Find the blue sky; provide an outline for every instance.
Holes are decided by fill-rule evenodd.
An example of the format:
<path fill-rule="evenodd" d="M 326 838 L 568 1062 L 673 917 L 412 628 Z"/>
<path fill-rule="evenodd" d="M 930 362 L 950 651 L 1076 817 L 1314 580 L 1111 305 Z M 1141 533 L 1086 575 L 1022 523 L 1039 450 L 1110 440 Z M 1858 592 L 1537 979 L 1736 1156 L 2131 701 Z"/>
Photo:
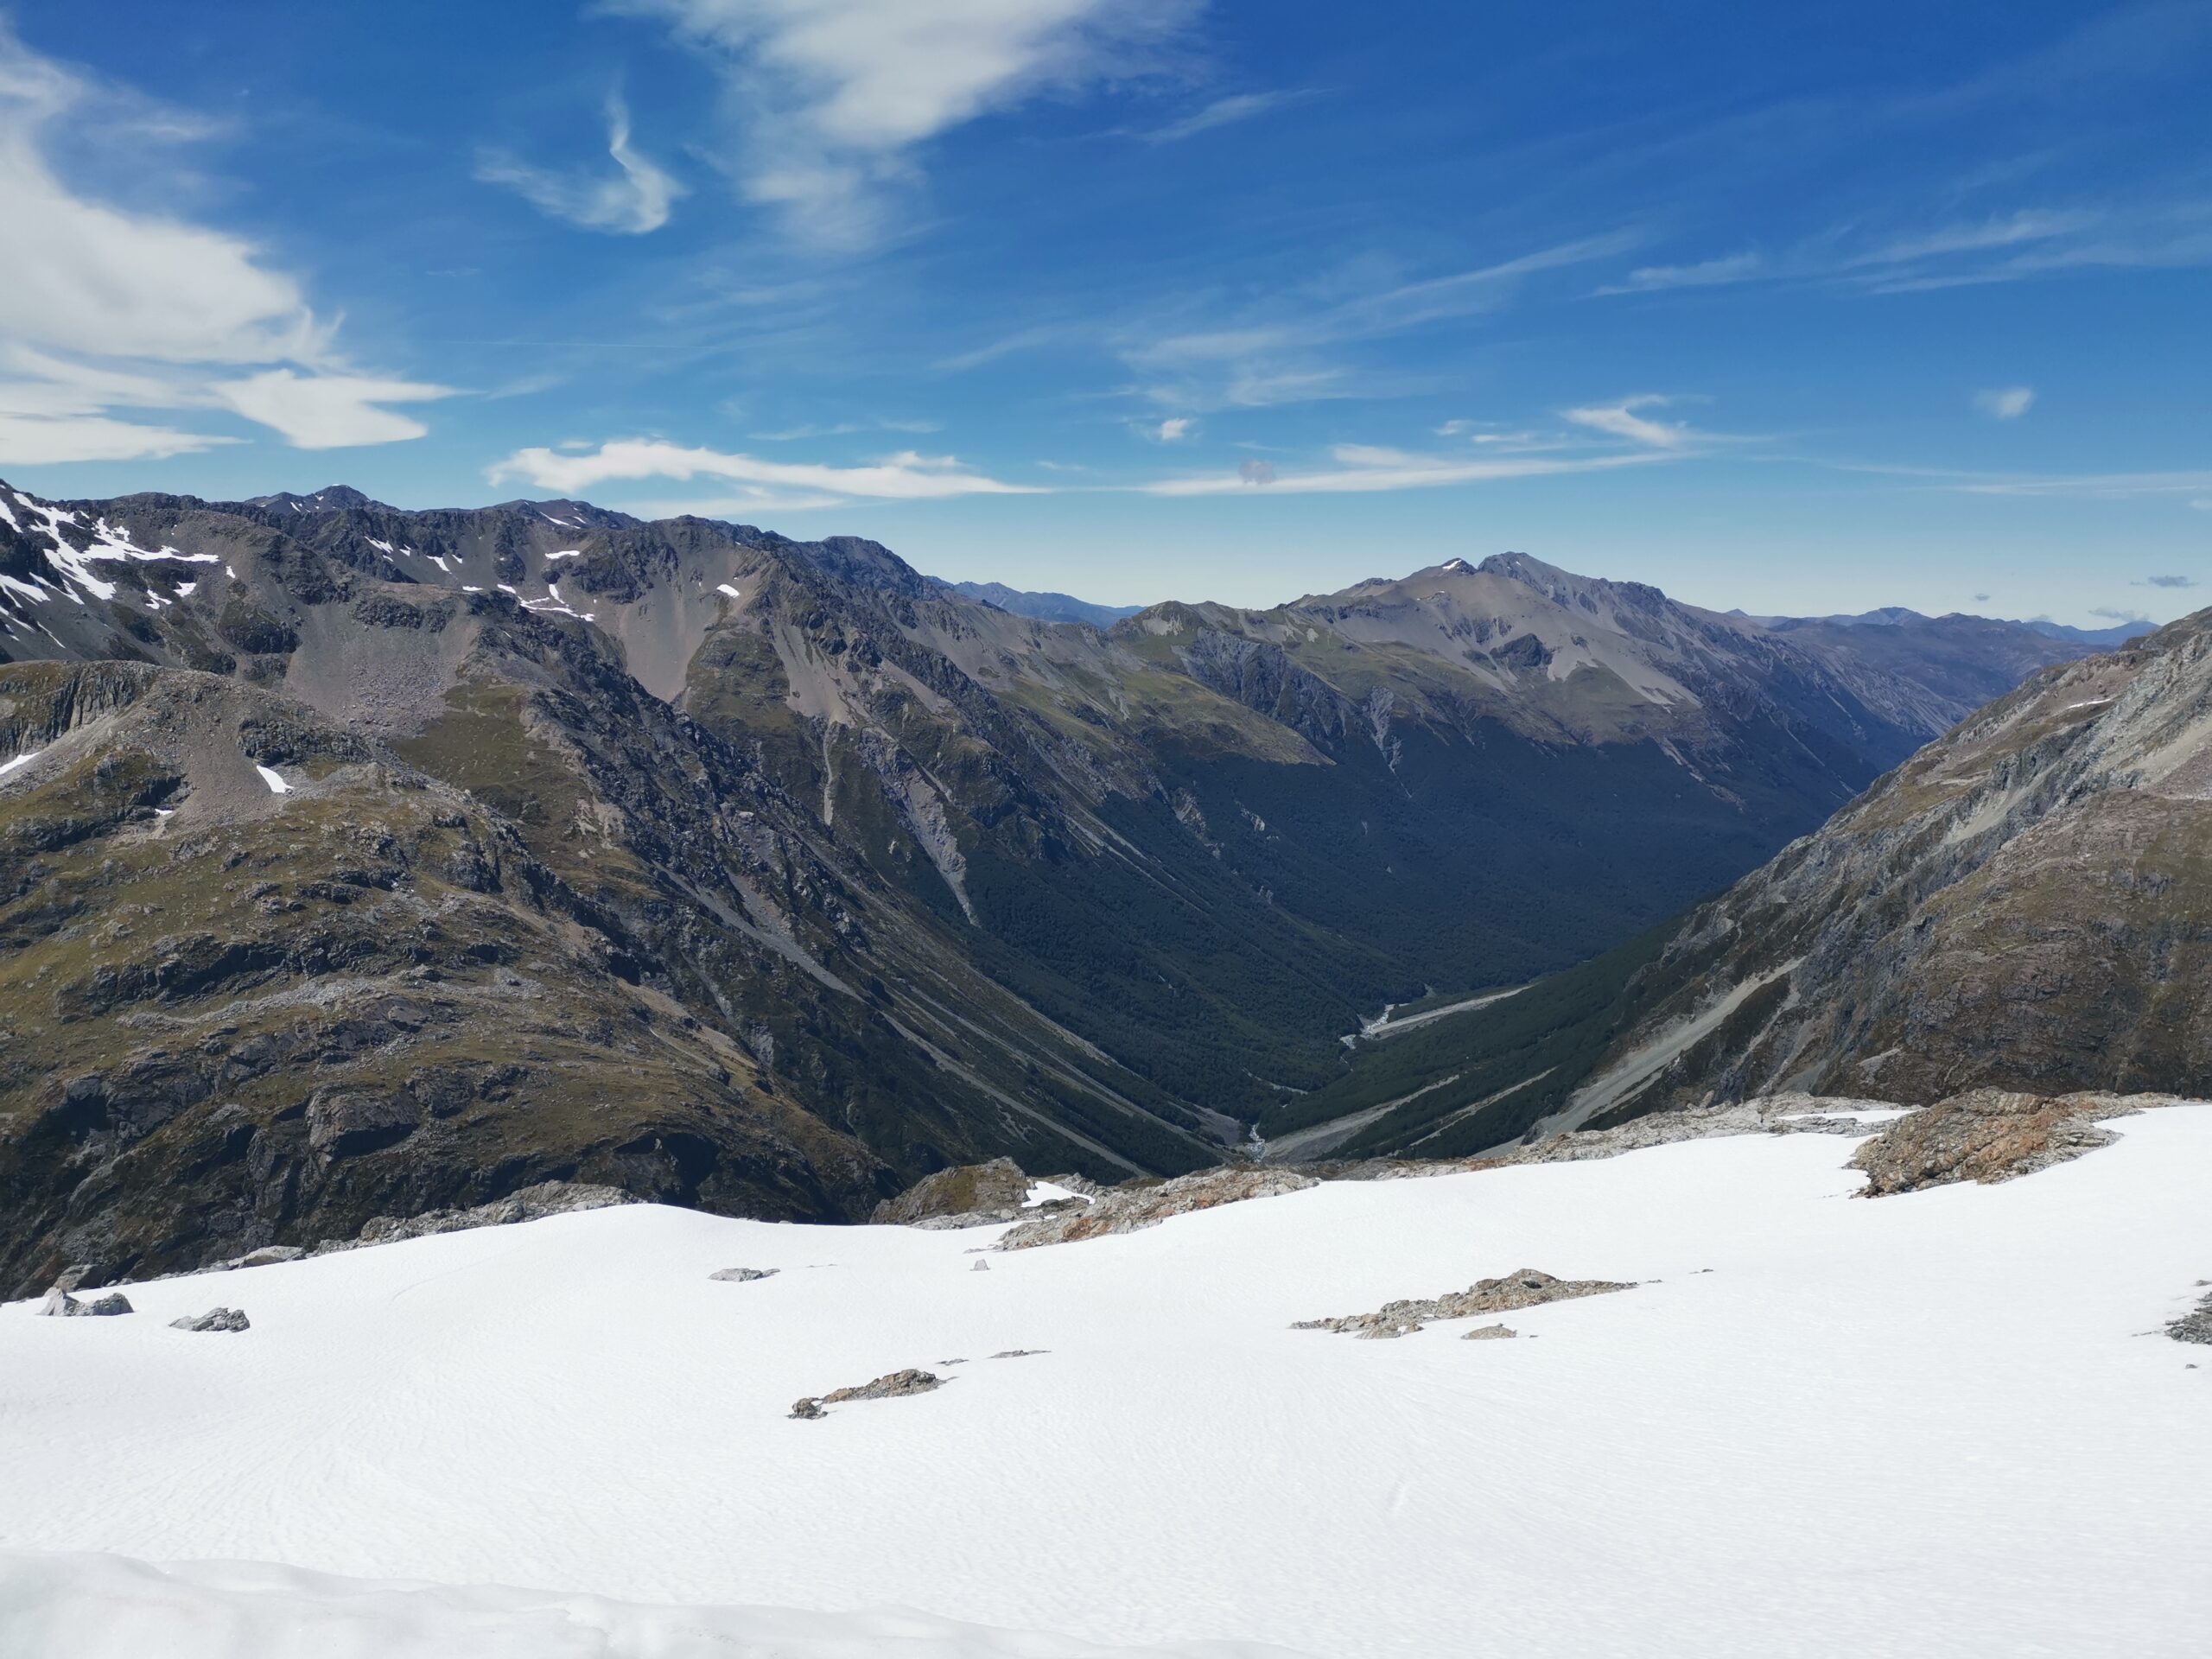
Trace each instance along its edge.
<path fill-rule="evenodd" d="M 163 489 L 222 498 L 346 481 L 404 506 L 569 494 L 639 512 L 695 511 L 807 535 L 868 534 L 931 571 L 1129 603 L 1182 596 L 1255 605 L 1508 547 L 1722 607 L 1803 613 L 1893 603 L 2076 621 L 2177 615 L 2212 599 L 2212 5 L 1381 4 L 1203 0 L 616 0 L 594 4 L 19 0 L 0 39 L 0 476 L 50 496 Z"/>

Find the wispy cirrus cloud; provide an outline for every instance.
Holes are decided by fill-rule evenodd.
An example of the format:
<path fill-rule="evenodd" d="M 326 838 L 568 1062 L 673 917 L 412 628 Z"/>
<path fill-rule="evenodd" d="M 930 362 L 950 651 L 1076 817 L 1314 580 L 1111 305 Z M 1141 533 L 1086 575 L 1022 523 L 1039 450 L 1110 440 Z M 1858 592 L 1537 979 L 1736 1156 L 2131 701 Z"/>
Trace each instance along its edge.
<path fill-rule="evenodd" d="M 1510 306 L 1536 277 L 1618 255 L 1634 244 L 1635 232 L 1621 231 L 1555 244 L 1515 257 L 1432 277 L 1360 284 L 1347 292 L 1283 296 L 1233 315 L 1211 315 L 1201 324 L 1157 316 L 1122 324 L 1106 343 L 1137 378 L 1141 394 L 1166 408 L 1203 411 L 1382 395 L 1405 389 L 1414 377 L 1407 372 L 1357 368 L 1333 354 L 1344 348 L 1497 312 Z"/>
<path fill-rule="evenodd" d="M 1709 435 L 1699 433 L 1685 423 L 1656 420 L 1637 411 L 1665 407 L 1676 400 L 1664 395 L 1645 394 L 1624 398 L 1616 404 L 1572 408 L 1560 411 L 1561 417 L 1579 426 L 1659 450 L 1679 450 Z"/>
<path fill-rule="evenodd" d="M 67 182 L 52 163 L 48 140 L 57 128 L 100 126 L 120 109 L 132 124 L 140 168 L 160 167 L 165 147 L 203 136 L 207 129 L 185 116 L 149 120 L 146 102 L 30 51 L 0 17 L 0 216 L 20 251 L 0 285 L 0 461 L 20 464 L 164 458 L 237 441 L 232 435 L 133 417 L 132 411 L 219 411 L 239 415 L 306 448 L 383 442 L 422 435 L 423 424 L 385 406 L 443 397 L 446 387 L 356 372 L 334 351 L 334 326 L 317 319 L 298 280 L 270 268 L 256 245 L 221 231 L 99 200 Z"/>
<path fill-rule="evenodd" d="M 582 228 L 613 234 L 642 235 L 659 229 L 669 221 L 673 202 L 687 193 L 684 186 L 632 145 L 629 110 L 620 96 L 610 96 L 606 105 L 608 155 L 617 168 L 613 175 L 556 171 L 532 165 L 500 149 L 487 149 L 479 153 L 474 174 L 477 181 L 511 188 L 547 215 Z"/>
<path fill-rule="evenodd" d="M 1007 483 L 972 471 L 952 456 L 926 456 L 907 450 L 859 467 L 786 462 L 649 439 L 612 441 L 582 452 L 540 447 L 522 448 L 486 469 L 486 479 L 494 485 L 518 480 L 565 497 L 580 496 L 603 484 L 664 479 L 683 481 L 706 479 L 772 491 L 797 491 L 833 499 L 924 500 L 983 494 L 1046 493 L 1039 486 Z"/>
<path fill-rule="evenodd" d="M 1981 390 L 1976 393 L 1973 400 L 1974 407 L 1981 413 L 1999 421 L 2017 420 L 2028 413 L 2035 401 L 2035 391 L 2027 385 Z"/>
<path fill-rule="evenodd" d="M 1285 470 L 1268 461 L 1244 461 L 1235 473 L 1194 475 L 1149 481 L 1137 487 L 1145 494 L 1173 498 L 1243 494 L 1374 493 L 1608 471 L 1669 461 L 1679 457 L 1658 448 L 1573 457 L 1471 458 L 1414 453 L 1380 447 L 1347 444 L 1334 446 L 1328 453 L 1332 465 L 1305 470 Z"/>
<path fill-rule="evenodd" d="M 801 239 L 832 247 L 864 247 L 881 234 L 898 193 L 919 179 L 918 149 L 940 134 L 1046 92 L 1082 90 L 1145 67 L 1147 51 L 1171 39 L 1200 9 L 1199 0 L 606 0 L 605 10 L 656 20 L 715 68 L 724 86 L 724 142 L 717 157 L 746 199 L 772 211 Z"/>
<path fill-rule="evenodd" d="M 1266 92 L 1234 94 L 1217 99 L 1189 115 L 1154 128 L 1135 130 L 1129 134 L 1148 143 L 1177 143 L 1211 130 L 1249 121 L 1314 95 L 1310 89 L 1287 89 Z"/>
<path fill-rule="evenodd" d="M 2089 270 L 2177 269 L 2212 266 L 2212 202 L 2191 199 L 2096 208 L 2024 208 L 1870 238 L 1856 226 L 1834 227 L 1773 253 L 1745 249 L 1688 264 L 1643 265 L 1593 291 L 1601 297 L 1757 284 L 1832 284 L 1885 295 L 2012 282 Z"/>

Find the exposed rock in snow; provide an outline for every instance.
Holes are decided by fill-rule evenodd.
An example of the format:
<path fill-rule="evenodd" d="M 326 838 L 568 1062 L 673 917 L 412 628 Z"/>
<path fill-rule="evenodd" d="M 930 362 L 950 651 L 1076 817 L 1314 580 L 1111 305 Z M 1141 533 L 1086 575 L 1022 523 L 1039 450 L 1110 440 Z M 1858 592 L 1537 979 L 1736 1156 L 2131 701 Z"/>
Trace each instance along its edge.
<path fill-rule="evenodd" d="M 2207 1294 L 2192 1312 L 2169 1323 L 2166 1327 L 2167 1334 L 2175 1340 L 2212 1344 L 2212 1294 Z"/>
<path fill-rule="evenodd" d="M 989 1357 L 994 1359 L 1006 1359 L 1040 1356 L 1051 1351 L 1046 1350 L 1011 1349 L 999 1351 Z"/>
<path fill-rule="evenodd" d="M 1463 1340 L 1511 1339 L 1517 1337 L 1517 1332 L 1500 1323 L 1472 1328 L 1463 1334 Z"/>
<path fill-rule="evenodd" d="M 1883 1196 L 1967 1179 L 1988 1185 L 2034 1173 L 2114 1142 L 2115 1133 L 2099 1127 L 2096 1121 L 2132 1115 L 2145 1107 L 2173 1103 L 2166 1096 L 2088 1093 L 2050 1097 L 1993 1090 L 1978 1090 L 1948 1098 L 1886 1126 L 1859 1149 L 1851 1164 L 1869 1174 L 1866 1196 Z"/>
<path fill-rule="evenodd" d="M 429 1211 L 409 1218 L 375 1217 L 363 1226 L 357 1241 L 318 1246 L 317 1253 L 480 1228 L 511 1224 L 551 1216 L 638 1202 L 634 1196 L 619 1188 L 594 1184 L 547 1181 L 519 1191 L 505 1198 L 465 1209 Z"/>
<path fill-rule="evenodd" d="M 1012 1250 L 1135 1231 L 1184 1214 L 1228 1204 L 1281 1195 L 1319 1185 L 1313 1177 L 1276 1167 L 1236 1167 L 1201 1172 L 1153 1185 L 1109 1190 L 1090 1204 L 1021 1224 L 1001 1236 L 994 1248 Z"/>
<path fill-rule="evenodd" d="M 92 1317 L 129 1314 L 134 1311 L 131 1303 L 121 1294 L 112 1294 L 88 1301 L 80 1300 L 58 1287 L 50 1291 L 38 1311 L 41 1315 L 51 1317 Z"/>
<path fill-rule="evenodd" d="M 1394 1338 L 1418 1332 L 1427 1323 L 1531 1307 L 1552 1302 L 1634 1288 L 1633 1281 L 1563 1281 L 1541 1271 L 1525 1268 L 1502 1277 L 1480 1281 L 1465 1291 L 1446 1294 L 1433 1299 L 1411 1299 L 1392 1301 L 1374 1313 L 1298 1321 L 1291 1328 L 1351 1332 L 1365 1339 Z"/>
<path fill-rule="evenodd" d="M 195 1332 L 241 1332 L 250 1329 L 250 1322 L 242 1310 L 222 1306 L 218 1306 L 203 1314 L 181 1318 L 170 1322 L 170 1328 Z"/>
<path fill-rule="evenodd" d="M 999 1158 L 982 1164 L 954 1166 L 931 1173 L 899 1195 L 878 1205 L 870 1219 L 876 1224 L 956 1226 L 983 1225 L 1017 1218 L 1032 1185 L 1028 1178 L 1011 1159 Z"/>
<path fill-rule="evenodd" d="M 911 1368 L 882 1376 L 866 1384 L 837 1389 L 821 1396 L 802 1398 L 795 1403 L 790 1416 L 804 1420 L 817 1419 L 826 1414 L 822 1408 L 834 1404 L 901 1397 L 928 1392 L 942 1386 L 944 1380 L 931 1372 Z"/>
<path fill-rule="evenodd" d="M 277 1264 L 302 1258 L 307 1252 L 297 1246 L 270 1245 L 259 1248 L 223 1265 L 239 1268 L 251 1268 Z"/>
<path fill-rule="evenodd" d="M 779 1270 L 775 1268 L 761 1269 L 741 1267 L 721 1269 L 708 1275 L 711 1281 L 734 1282 L 750 1282 L 772 1276 Z"/>

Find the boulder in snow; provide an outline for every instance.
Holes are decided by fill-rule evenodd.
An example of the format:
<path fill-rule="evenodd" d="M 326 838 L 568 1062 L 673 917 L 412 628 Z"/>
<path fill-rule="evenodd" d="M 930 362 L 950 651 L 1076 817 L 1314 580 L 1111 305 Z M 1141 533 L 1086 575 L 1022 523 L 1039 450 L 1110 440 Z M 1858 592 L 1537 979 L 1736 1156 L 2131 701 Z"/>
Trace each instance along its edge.
<path fill-rule="evenodd" d="M 120 1294 L 111 1294 L 90 1301 L 81 1300 L 58 1286 L 50 1291 L 39 1310 L 41 1315 L 51 1317 L 92 1317 L 128 1314 L 135 1311 L 127 1298 Z"/>
<path fill-rule="evenodd" d="M 182 1318 L 171 1322 L 171 1328 L 191 1332 L 240 1332 L 250 1329 L 250 1323 L 243 1311 L 219 1306 L 202 1315 Z"/>
<path fill-rule="evenodd" d="M 941 1386 L 944 1380 L 931 1372 L 911 1368 L 882 1376 L 867 1384 L 837 1389 L 819 1397 L 804 1398 L 796 1402 L 790 1416 L 810 1421 L 826 1414 L 821 1408 L 832 1404 L 899 1397 L 931 1391 Z"/>
<path fill-rule="evenodd" d="M 711 1281 L 732 1282 L 750 1282 L 773 1276 L 779 1269 L 763 1269 L 739 1267 L 715 1271 L 709 1275 Z"/>

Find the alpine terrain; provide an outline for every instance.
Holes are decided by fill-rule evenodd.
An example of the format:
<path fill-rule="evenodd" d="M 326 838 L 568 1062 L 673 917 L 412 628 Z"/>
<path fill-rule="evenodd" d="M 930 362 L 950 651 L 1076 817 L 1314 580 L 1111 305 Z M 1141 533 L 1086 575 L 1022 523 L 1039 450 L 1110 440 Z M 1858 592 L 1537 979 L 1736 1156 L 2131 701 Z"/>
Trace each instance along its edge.
<path fill-rule="evenodd" d="M 731 1214 L 849 1221 L 931 1169 L 995 1154 L 1108 1180 L 1205 1167 L 1345 1086 L 1348 1034 L 1389 1001 L 1522 982 L 1619 944 L 1744 873 L 2062 644 L 2014 625 L 1973 623 L 1946 652 L 1892 648 L 1884 628 L 1804 632 L 1692 609 L 1648 587 L 1576 577 L 1514 553 L 1256 611 L 1164 603 L 1099 632 L 973 602 L 867 541 L 806 542 L 696 518 L 651 524 L 569 500 L 407 513 L 341 488 L 219 505 L 164 495 L 54 504 L 0 486 L 0 1278 L 28 1292 L 73 1262 L 114 1277 L 353 1236 L 372 1220 L 490 1203 L 548 1180 L 592 1183 Z"/>

